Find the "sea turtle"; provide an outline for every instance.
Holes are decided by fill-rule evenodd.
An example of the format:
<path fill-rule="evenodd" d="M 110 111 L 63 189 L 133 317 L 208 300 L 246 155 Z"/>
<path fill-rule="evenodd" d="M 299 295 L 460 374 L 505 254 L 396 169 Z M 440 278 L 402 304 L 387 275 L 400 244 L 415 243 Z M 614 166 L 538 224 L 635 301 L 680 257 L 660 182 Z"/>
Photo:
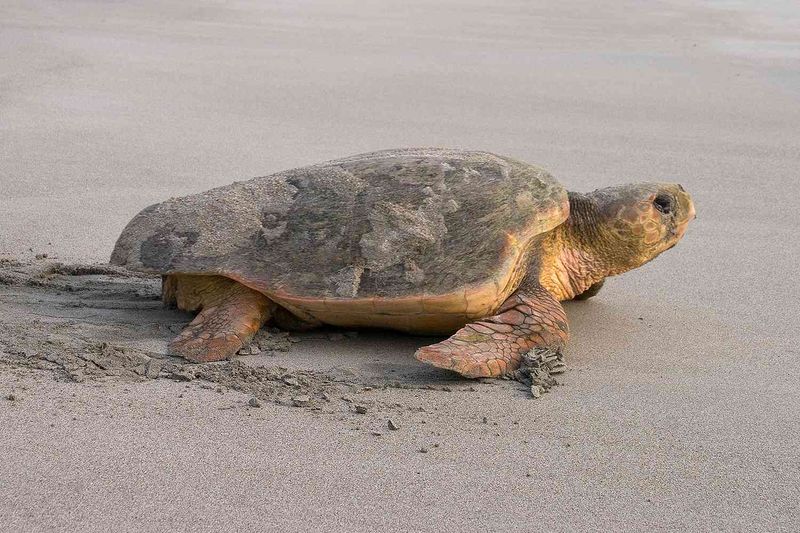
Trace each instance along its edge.
<path fill-rule="evenodd" d="M 586 194 L 567 191 L 541 167 L 483 151 L 424 148 L 389 150 L 363 154 L 244 181 L 147 207 L 128 224 L 117 241 L 110 262 L 135 270 L 161 273 L 163 302 L 199 313 L 170 345 L 172 352 L 197 363 L 232 358 L 266 322 L 294 331 L 323 325 L 388 328 L 417 334 L 450 335 L 446 340 L 420 348 L 415 355 L 422 361 L 472 377 L 499 376 L 517 369 L 524 354 L 535 348 L 561 350 L 568 337 L 568 323 L 560 301 L 589 298 L 598 292 L 605 278 L 639 267 L 677 243 L 696 214 L 690 197 L 679 184 L 644 183 L 605 188 Z"/>

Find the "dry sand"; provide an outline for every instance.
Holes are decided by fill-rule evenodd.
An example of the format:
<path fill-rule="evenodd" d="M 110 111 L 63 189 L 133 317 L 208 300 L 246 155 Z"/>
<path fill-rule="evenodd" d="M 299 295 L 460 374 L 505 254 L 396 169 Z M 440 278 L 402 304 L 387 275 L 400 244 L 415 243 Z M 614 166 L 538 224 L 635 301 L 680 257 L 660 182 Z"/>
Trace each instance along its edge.
<path fill-rule="evenodd" d="M 796 8 L 757 14 L 744 2 L 609 2 L 560 2 L 552 7 L 485 0 L 464 2 L 353 2 L 207 3 L 3 2 L 0 13 L 0 253 L 3 258 L 0 300 L 0 530 L 57 530 L 406 530 L 795 529 L 800 519 L 800 428 L 799 289 L 800 49 Z M 159 307 L 156 279 L 126 277 L 117 272 L 53 268 L 52 259 L 68 264 L 105 262 L 120 228 L 142 207 L 169 197 L 352 153 L 413 144 L 489 149 L 543 165 L 576 191 L 638 179 L 678 180 L 695 196 L 699 216 L 680 245 L 646 267 L 609 282 L 595 300 L 566 304 L 573 335 L 562 385 L 535 401 L 512 381 L 470 382 L 419 364 L 410 356 L 423 339 L 379 333 L 300 335 L 289 351 L 251 355 L 188 380 L 181 362 L 163 357 L 164 345 L 189 316 Z M 262 407 L 248 405 L 254 393 Z"/>

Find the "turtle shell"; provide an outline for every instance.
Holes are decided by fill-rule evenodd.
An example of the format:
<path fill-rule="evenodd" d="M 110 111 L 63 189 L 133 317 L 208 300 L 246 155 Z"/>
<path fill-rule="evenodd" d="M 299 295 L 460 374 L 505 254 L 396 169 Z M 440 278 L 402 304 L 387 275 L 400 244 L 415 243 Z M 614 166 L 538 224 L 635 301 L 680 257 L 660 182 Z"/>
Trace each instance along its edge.
<path fill-rule="evenodd" d="M 524 262 L 534 237 L 564 222 L 570 210 L 565 189 L 543 169 L 513 159 L 485 152 L 442 149 L 401 149 L 363 154 L 257 178 L 147 207 L 127 225 L 117 242 L 110 262 L 137 270 L 163 273 L 219 274 L 230 277 L 277 300 L 291 310 L 306 311 L 318 317 L 315 308 L 331 309 L 335 302 L 361 303 L 365 312 L 396 312 L 407 307 L 422 312 L 451 312 L 478 316 L 514 291 L 525 269 Z"/>

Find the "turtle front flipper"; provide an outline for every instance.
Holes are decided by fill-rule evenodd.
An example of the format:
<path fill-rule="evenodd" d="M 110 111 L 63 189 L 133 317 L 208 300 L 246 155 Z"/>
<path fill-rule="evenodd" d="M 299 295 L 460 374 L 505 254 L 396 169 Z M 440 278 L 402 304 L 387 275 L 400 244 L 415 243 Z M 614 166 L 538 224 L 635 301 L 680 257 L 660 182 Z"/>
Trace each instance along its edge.
<path fill-rule="evenodd" d="M 502 304 L 496 315 L 468 324 L 444 341 L 418 349 L 415 355 L 417 359 L 441 368 L 453 370 L 467 377 L 497 377 L 518 369 L 525 353 L 536 347 L 560 350 L 568 339 L 568 328 L 566 316 L 560 303 L 547 291 L 539 287 L 520 289 Z"/>
<path fill-rule="evenodd" d="M 264 295 L 230 279 L 214 276 L 178 276 L 177 304 L 179 308 L 190 310 L 199 308 L 200 312 L 194 319 L 169 345 L 170 352 L 194 362 L 210 362 L 230 358 L 249 342 L 262 325 L 269 319 L 276 305 Z"/>

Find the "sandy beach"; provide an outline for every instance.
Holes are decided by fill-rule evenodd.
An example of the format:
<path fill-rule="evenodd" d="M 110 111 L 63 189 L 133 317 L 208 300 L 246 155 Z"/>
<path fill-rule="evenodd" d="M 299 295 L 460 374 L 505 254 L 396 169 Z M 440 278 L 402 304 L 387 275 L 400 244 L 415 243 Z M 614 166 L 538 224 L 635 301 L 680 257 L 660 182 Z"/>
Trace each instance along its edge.
<path fill-rule="evenodd" d="M 767 11 L 754 2 L 563 2 L 542 8 L 519 2 L 167 2 L 5 2 L 0 8 L 0 265 L 0 527 L 9 531 L 242 531 L 374 531 L 795 530 L 800 519 L 800 290 L 797 281 L 800 182 L 800 9 L 779 1 Z M 638 181 L 679 181 L 694 197 L 698 217 L 675 249 L 606 285 L 592 301 L 565 303 L 573 334 L 559 386 L 535 401 L 513 380 L 470 380 L 421 364 L 411 354 L 430 340 L 396 334 L 326 330 L 293 335 L 235 362 L 194 368 L 165 355 L 167 343 L 191 316 L 160 306 L 158 280 L 103 267 L 122 228 L 142 208 L 165 199 L 346 155 L 403 146 L 439 146 L 488 150 L 544 166 L 572 191 Z M 320 404 L 294 406 L 308 392 L 331 398 Z"/>

